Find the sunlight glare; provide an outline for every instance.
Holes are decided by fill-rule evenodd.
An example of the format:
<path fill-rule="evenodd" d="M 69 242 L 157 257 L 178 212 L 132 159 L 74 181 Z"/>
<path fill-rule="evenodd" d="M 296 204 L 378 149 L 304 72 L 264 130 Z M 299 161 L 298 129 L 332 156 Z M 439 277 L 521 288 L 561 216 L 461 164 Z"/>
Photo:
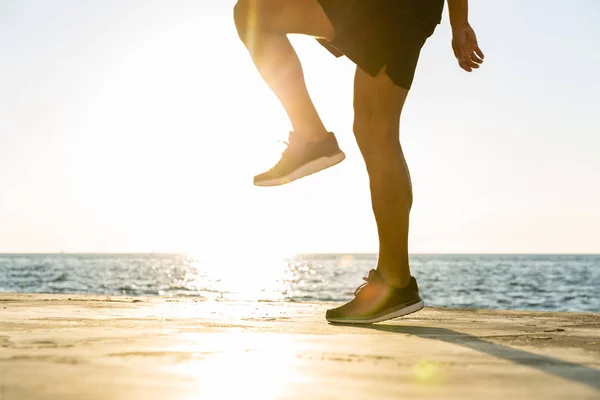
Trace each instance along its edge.
<path fill-rule="evenodd" d="M 282 254 L 246 251 L 240 251 L 233 254 L 222 252 L 207 254 L 200 252 L 198 257 L 202 265 L 201 269 L 207 282 L 212 282 L 210 286 L 206 288 L 209 292 L 215 294 L 215 300 L 226 294 L 228 300 L 237 300 L 256 301 L 260 300 L 279 301 L 283 300 L 286 287 L 287 265 Z M 194 255 L 189 258 L 194 259 Z M 197 276 L 197 280 L 202 279 Z"/>
<path fill-rule="evenodd" d="M 279 398 L 285 394 L 286 385 L 299 380 L 301 376 L 293 372 L 297 363 L 297 348 L 293 340 L 285 336 L 270 334 L 264 334 L 258 335 L 241 332 L 234 334 L 215 335 L 215 339 L 220 340 L 216 345 L 221 351 L 207 355 L 205 360 L 192 360 L 182 363 L 175 367 L 178 372 L 191 377 L 198 382 L 198 392 L 190 394 L 189 399 L 195 399 L 198 395 L 208 399 L 234 399 L 249 398 L 267 400 Z"/>

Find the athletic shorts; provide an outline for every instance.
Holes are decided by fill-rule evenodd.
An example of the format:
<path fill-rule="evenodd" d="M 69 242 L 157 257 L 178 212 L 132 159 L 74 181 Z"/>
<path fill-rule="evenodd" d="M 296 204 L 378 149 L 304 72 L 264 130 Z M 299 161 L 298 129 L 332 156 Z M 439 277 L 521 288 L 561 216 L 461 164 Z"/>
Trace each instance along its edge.
<path fill-rule="evenodd" d="M 426 41 L 433 33 L 440 21 L 444 5 L 444 0 L 318 0 L 335 29 L 335 36 L 332 41 L 318 40 L 321 44 L 337 57 L 346 56 L 369 75 L 376 76 L 385 66 L 387 75 L 399 86 L 409 90 L 412 84 L 421 49 Z"/>

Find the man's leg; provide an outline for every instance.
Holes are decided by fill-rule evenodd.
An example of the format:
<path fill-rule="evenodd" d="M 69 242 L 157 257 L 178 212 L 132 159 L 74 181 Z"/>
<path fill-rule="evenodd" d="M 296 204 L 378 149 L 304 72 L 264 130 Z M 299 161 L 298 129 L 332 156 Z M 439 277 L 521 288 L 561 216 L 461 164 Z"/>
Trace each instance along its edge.
<path fill-rule="evenodd" d="M 327 137 L 327 132 L 315 108 L 307 90 L 300 61 L 289 40 L 286 35 L 290 33 L 298 33 L 332 40 L 334 33 L 334 28 L 321 7 L 316 0 L 239 0 L 234 9 L 235 23 L 241 39 L 248 49 L 256 66 L 266 82 L 282 103 L 291 121 L 295 133 L 307 141 L 318 141 Z"/>
<path fill-rule="evenodd" d="M 375 79 L 357 67 L 355 79 L 354 107 L 355 113 L 354 132 L 360 149 L 364 158 L 369 175 L 372 203 L 377 225 L 380 245 L 377 269 L 390 285 L 402 288 L 409 284 L 411 276 L 408 257 L 408 245 L 409 215 L 413 200 L 411 180 L 399 139 L 399 123 L 401 113 L 408 91 L 395 85 L 383 71 Z"/>

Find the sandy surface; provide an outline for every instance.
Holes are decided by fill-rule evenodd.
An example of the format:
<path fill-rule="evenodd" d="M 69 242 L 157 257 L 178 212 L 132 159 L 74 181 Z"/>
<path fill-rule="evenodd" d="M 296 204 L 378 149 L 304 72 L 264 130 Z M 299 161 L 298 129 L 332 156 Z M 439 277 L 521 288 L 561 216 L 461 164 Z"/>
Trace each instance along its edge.
<path fill-rule="evenodd" d="M 167 399 L 171 400 L 206 399 L 438 399 L 600 399 L 600 314 L 509 312 L 428 308 L 405 319 L 363 327 L 333 326 L 323 320 L 326 304 L 298 303 L 261 303 L 205 302 L 182 299 L 39 295 L 11 295 L 0 295 L 0 400 L 75 399 Z"/>

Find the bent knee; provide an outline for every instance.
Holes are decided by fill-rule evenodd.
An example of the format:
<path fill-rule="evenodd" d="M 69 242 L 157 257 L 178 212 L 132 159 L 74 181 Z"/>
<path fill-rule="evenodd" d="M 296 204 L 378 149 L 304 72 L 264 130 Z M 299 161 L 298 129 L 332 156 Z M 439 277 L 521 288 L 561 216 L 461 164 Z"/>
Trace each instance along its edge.
<path fill-rule="evenodd" d="M 250 0 L 238 0 L 234 7 L 233 14 L 235 25 L 239 36 L 242 41 L 246 44 L 250 23 L 249 18 L 251 14 L 251 11 L 254 1 Z"/>
<path fill-rule="evenodd" d="M 289 2 L 283 2 L 279 0 L 238 0 L 234 8 L 234 20 L 241 40 L 246 43 L 251 33 L 262 32 L 267 32 L 279 30 L 280 19 L 284 17 L 286 9 L 290 7 Z"/>

